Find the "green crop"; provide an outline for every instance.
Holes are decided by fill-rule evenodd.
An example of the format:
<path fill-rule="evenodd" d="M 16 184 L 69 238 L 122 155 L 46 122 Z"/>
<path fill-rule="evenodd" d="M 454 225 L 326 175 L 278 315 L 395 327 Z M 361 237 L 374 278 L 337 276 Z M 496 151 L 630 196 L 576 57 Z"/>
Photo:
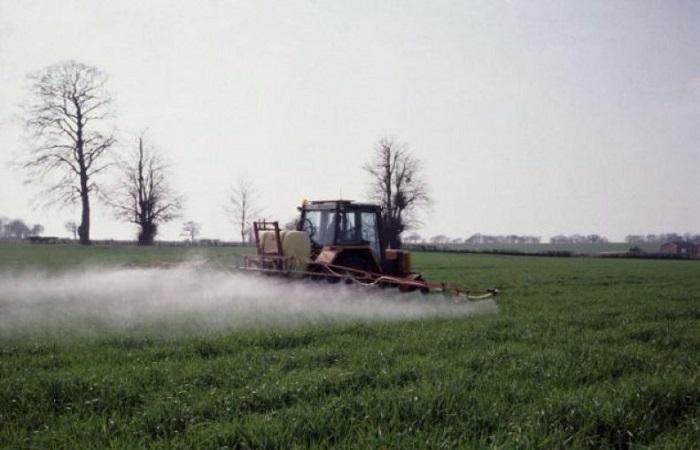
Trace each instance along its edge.
<path fill-rule="evenodd" d="M 7 448 L 429 448 L 699 448 L 700 426 L 700 262 L 526 257 L 422 253 L 414 254 L 415 266 L 429 279 L 473 287 L 499 287 L 497 314 L 458 318 L 365 323 L 359 322 L 282 329 L 266 328 L 220 332 L 162 335 L 156 329 L 82 336 L 65 329 L 65 337 L 11 336 L 0 339 L 0 446 Z M 225 255 L 231 249 L 206 249 L 5 245 L 0 246 L 0 274 L 71 270 L 77 267 L 173 263 L 197 255 Z"/>

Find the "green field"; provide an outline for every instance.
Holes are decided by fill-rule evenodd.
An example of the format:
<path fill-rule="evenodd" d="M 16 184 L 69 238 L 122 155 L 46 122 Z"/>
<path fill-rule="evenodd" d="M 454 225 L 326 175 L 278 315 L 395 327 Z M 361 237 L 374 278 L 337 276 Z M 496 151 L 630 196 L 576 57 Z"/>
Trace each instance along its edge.
<path fill-rule="evenodd" d="M 194 330 L 173 335 L 161 333 L 157 326 L 133 332 L 81 335 L 76 327 L 58 335 L 30 329 L 13 336 L 7 323 L 0 337 L 0 446 L 7 448 L 485 448 L 699 448 L 700 435 L 700 261 L 609 260 L 586 258 L 515 257 L 461 254 L 416 253 L 414 263 L 429 279 L 476 287 L 495 286 L 501 289 L 497 313 L 474 316 L 391 321 L 354 321 L 285 328 L 255 327 L 238 330 Z M 54 273 L 94 266 L 169 264 L 203 255 L 226 257 L 232 249 L 99 247 L 0 245 L 0 273 L 8 284 L 21 273 L 38 272 L 37 283 Z M 0 293 L 0 315 L 14 301 Z"/>

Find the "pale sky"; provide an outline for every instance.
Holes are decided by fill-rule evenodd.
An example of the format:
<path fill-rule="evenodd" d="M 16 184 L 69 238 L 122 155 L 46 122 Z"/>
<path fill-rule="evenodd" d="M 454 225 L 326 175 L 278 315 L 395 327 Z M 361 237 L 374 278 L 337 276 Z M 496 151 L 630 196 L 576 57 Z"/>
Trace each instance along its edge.
<path fill-rule="evenodd" d="M 700 2 L 694 1 L 482 1 L 248 1 L 0 1 L 0 216 L 18 217 L 46 226 L 46 235 L 66 236 L 63 223 L 79 217 L 77 209 L 32 209 L 30 202 L 34 191 L 21 184 L 24 176 L 6 165 L 25 150 L 18 114 L 28 92 L 27 74 L 68 58 L 99 67 L 109 75 L 108 88 L 114 99 L 115 124 L 123 141 L 114 151 L 124 151 L 133 141 L 128 137 L 147 127 L 149 136 L 173 164 L 172 183 L 187 199 L 182 219 L 162 227 L 161 239 L 178 239 L 182 221 L 200 221 L 204 238 L 236 239 L 236 231 L 222 212 L 227 190 L 241 176 L 255 180 L 266 218 L 291 219 L 302 199 L 366 199 L 369 180 L 360 167 L 371 158 L 375 142 L 386 134 L 405 142 L 421 161 L 436 204 L 418 231 L 426 237 L 440 233 L 463 238 L 475 233 L 551 235 L 600 233 L 618 241 L 627 234 L 700 231 Z M 134 238 L 135 226 L 118 222 L 105 205 L 94 204 L 93 238 Z"/>

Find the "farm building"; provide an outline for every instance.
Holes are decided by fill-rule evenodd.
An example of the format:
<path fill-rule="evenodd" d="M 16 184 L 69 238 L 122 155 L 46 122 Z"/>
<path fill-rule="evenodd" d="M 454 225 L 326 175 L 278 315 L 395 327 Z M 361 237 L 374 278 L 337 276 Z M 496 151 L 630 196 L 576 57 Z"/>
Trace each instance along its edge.
<path fill-rule="evenodd" d="M 692 257 L 700 257 L 700 245 L 691 242 L 681 241 L 671 241 L 661 245 L 660 252 L 664 254 L 685 255 Z"/>

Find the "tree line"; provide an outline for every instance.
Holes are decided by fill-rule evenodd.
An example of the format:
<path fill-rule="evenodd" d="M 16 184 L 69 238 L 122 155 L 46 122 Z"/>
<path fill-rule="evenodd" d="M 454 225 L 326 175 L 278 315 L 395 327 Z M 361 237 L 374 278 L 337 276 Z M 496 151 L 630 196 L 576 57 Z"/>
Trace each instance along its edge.
<path fill-rule="evenodd" d="M 19 240 L 34 236 L 38 236 L 44 231 L 44 227 L 40 224 L 29 225 L 21 219 L 12 219 L 5 217 L 0 217 L 0 239 L 17 239 Z"/>
<path fill-rule="evenodd" d="M 570 236 L 564 235 L 557 235 L 550 238 L 550 243 L 555 244 L 595 244 L 608 243 L 609 239 L 603 236 L 597 234 L 585 235 L 575 234 Z"/>
<path fill-rule="evenodd" d="M 659 244 L 669 242 L 678 241 L 700 243 L 700 235 L 691 233 L 663 233 L 659 234 L 635 235 L 627 235 L 625 238 L 625 242 L 632 244 L 641 243 L 655 243 Z"/>
<path fill-rule="evenodd" d="M 413 244 L 420 243 L 443 244 L 467 244 L 471 245 L 494 244 L 533 244 L 540 243 L 541 238 L 537 236 L 521 235 L 486 235 L 478 233 L 472 235 L 466 238 L 456 237 L 452 237 L 442 234 L 432 236 L 426 239 L 417 233 L 413 232 L 402 238 L 404 242 Z"/>
<path fill-rule="evenodd" d="M 406 234 L 402 239 L 407 243 L 416 244 L 420 243 L 443 244 L 466 244 L 473 245 L 496 244 L 538 244 L 543 241 L 540 236 L 520 235 L 487 235 L 476 233 L 467 238 L 456 237 L 452 238 L 443 234 L 438 234 L 426 239 L 416 232 Z M 700 243 L 700 234 L 688 233 L 660 233 L 662 234 L 630 235 L 625 236 L 625 242 L 631 244 L 649 243 L 658 244 L 675 241 L 696 243 Z M 584 235 L 579 234 L 567 235 L 560 234 L 549 238 L 549 243 L 554 244 L 600 244 L 611 242 L 607 237 L 596 234 Z"/>
<path fill-rule="evenodd" d="M 489 235 L 477 233 L 465 238 L 458 237 L 454 238 L 441 234 L 435 235 L 426 240 L 417 233 L 410 233 L 403 239 L 408 243 L 454 244 L 482 245 L 497 244 L 519 245 L 524 244 L 538 244 L 542 242 L 542 238 L 539 236 L 510 234 L 508 235 Z M 570 236 L 562 235 L 553 236 L 549 239 L 549 243 L 556 244 L 606 243 L 610 241 L 607 238 L 596 234 L 586 235 L 575 234 Z"/>
<path fill-rule="evenodd" d="M 15 164 L 25 172 L 26 182 L 40 186 L 39 198 L 49 205 L 78 204 L 81 212 L 79 223 L 69 221 L 65 226 L 84 246 L 91 243 L 91 210 L 96 197 L 110 207 L 118 219 L 136 225 L 138 245 L 152 245 L 160 225 L 180 216 L 183 208 L 183 197 L 168 184 L 170 166 L 158 149 L 149 142 L 144 132 L 127 144 L 128 151 L 115 151 L 119 145 L 113 123 L 112 99 L 106 87 L 107 77 L 100 69 L 75 61 L 65 61 L 47 67 L 28 76 L 31 82 L 29 97 L 23 108 L 24 124 L 29 136 L 27 153 Z M 383 207 L 383 229 L 388 247 L 400 248 L 402 233 L 418 224 L 416 211 L 431 204 L 427 186 L 421 175 L 421 162 L 411 155 L 406 144 L 391 138 L 382 138 L 376 146 L 374 158 L 362 168 L 371 176 L 370 196 Z M 251 222 L 259 212 L 252 183 L 240 182 L 233 187 L 224 209 L 236 225 L 242 241 L 246 240 Z M 183 227 L 182 233 L 193 241 L 199 233 L 201 224 L 189 220 Z M 118 173 L 117 181 L 110 186 L 102 177 L 107 173 Z"/>
<path fill-rule="evenodd" d="M 106 87 L 107 77 L 100 69 L 74 61 L 56 63 L 28 76 L 31 82 L 28 100 L 23 107 L 24 123 L 29 136 L 27 153 L 15 164 L 25 171 L 27 183 L 40 186 L 39 198 L 50 205 L 79 204 L 81 213 L 79 222 L 67 222 L 66 227 L 81 244 L 91 244 L 91 207 L 96 197 L 110 207 L 118 219 L 137 226 L 137 240 L 140 245 L 152 245 L 160 225 L 181 216 L 184 199 L 169 183 L 170 166 L 161 153 L 149 140 L 144 132 L 125 143 L 118 143 L 113 125 L 112 99 Z M 370 176 L 369 194 L 382 208 L 385 245 L 399 249 L 403 241 L 414 243 L 427 241 L 417 234 L 408 232 L 419 225 L 418 212 L 429 209 L 432 203 L 427 184 L 422 176 L 422 162 L 413 156 L 405 143 L 386 137 L 377 142 L 373 157 L 362 169 Z M 232 187 L 224 207 L 225 212 L 234 225 L 243 243 L 248 238 L 251 223 L 261 211 L 252 181 L 240 181 Z M 533 244 L 541 242 L 538 236 L 504 235 L 483 235 L 478 233 L 465 238 L 451 238 L 445 235 L 433 235 L 428 241 L 435 244 L 457 243 L 478 244 Z M 628 235 L 625 240 L 630 243 L 652 242 L 657 243 L 677 240 L 700 241 L 700 235 L 666 233 L 657 235 Z M 604 243 L 609 239 L 596 234 L 585 235 L 554 235 L 549 242 L 557 244 Z M 28 236 L 37 233 L 39 225 L 31 227 L 16 219 L 10 228 L 3 228 L 3 235 Z M 182 235 L 193 241 L 200 232 L 201 225 L 191 220 L 183 224 Z M 116 182 L 108 184 L 102 176 L 108 173 L 116 174 Z"/>

